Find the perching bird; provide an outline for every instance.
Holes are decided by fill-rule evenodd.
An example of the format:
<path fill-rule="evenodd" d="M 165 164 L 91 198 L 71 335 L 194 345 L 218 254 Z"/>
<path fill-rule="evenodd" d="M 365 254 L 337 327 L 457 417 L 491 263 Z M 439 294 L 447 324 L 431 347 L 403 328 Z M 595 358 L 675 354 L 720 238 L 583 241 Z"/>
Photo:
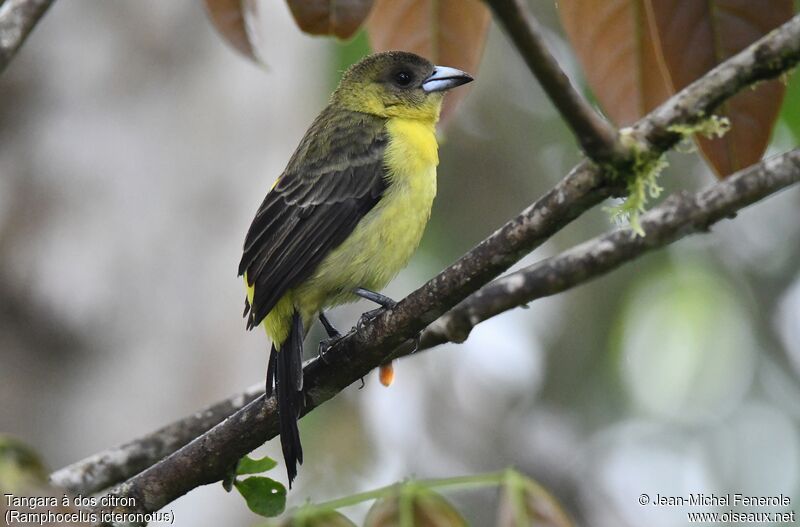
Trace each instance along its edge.
<path fill-rule="evenodd" d="M 373 291 L 382 289 L 407 263 L 420 242 L 436 192 L 437 143 L 434 131 L 445 91 L 473 80 L 467 73 L 453 68 L 436 66 L 421 57 L 407 52 L 387 52 L 370 55 L 347 70 L 329 103 L 312 124 L 285 169 L 261 204 L 246 236 L 238 274 L 244 275 L 247 288 L 246 311 L 248 329 L 262 324 L 273 343 L 267 370 L 267 396 L 271 395 L 274 381 L 279 413 L 281 443 L 290 485 L 303 458 L 297 423 L 302 403 L 302 353 L 304 336 L 318 314 L 331 339 L 339 335 L 323 315 L 324 308 L 365 298 L 390 308 L 395 302 Z"/>

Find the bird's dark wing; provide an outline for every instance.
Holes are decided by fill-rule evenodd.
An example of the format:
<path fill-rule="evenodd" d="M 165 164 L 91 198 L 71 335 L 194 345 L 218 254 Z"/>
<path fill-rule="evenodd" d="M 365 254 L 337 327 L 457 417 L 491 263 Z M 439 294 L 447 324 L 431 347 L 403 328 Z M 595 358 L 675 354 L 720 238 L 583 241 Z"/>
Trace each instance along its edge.
<path fill-rule="evenodd" d="M 310 276 L 326 255 L 345 240 L 359 222 L 380 199 L 386 187 L 385 172 L 383 157 L 388 140 L 382 119 L 360 113 L 335 110 L 328 107 L 313 123 L 282 175 L 261 205 L 246 237 L 238 274 L 246 274 L 248 285 L 255 287 L 247 327 L 257 326 L 286 292 Z"/>

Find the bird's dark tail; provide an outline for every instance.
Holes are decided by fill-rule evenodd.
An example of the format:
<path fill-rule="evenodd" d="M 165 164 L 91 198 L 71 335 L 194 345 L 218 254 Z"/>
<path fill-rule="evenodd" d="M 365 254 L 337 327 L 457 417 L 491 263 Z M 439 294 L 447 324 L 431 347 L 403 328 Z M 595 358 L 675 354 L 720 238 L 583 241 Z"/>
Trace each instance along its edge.
<path fill-rule="evenodd" d="M 287 338 L 278 348 L 273 344 L 268 364 L 266 393 L 268 397 L 272 395 L 272 385 L 274 381 L 278 406 L 280 439 L 290 487 L 297 474 L 297 465 L 302 464 L 303 456 L 297 423 L 303 400 L 302 392 L 303 384 L 302 362 L 304 333 L 302 319 L 296 310 L 292 317 L 291 327 Z"/>

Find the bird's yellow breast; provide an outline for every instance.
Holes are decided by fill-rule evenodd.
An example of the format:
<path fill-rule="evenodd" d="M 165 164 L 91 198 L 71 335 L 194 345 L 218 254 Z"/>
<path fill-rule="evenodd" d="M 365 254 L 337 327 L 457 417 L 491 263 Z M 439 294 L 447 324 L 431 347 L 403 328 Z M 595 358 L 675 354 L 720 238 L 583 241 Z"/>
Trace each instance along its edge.
<path fill-rule="evenodd" d="M 378 203 L 358 224 L 350 236 L 321 262 L 313 276 L 294 292 L 294 302 L 305 316 L 311 316 L 322 307 L 356 300 L 350 291 L 357 286 L 379 291 L 406 265 L 419 244 L 430 214 L 436 191 L 436 168 L 438 164 L 438 148 L 435 136 L 435 123 L 427 120 L 394 118 L 387 121 L 388 143 L 384 159 L 387 172 L 387 189 Z"/>

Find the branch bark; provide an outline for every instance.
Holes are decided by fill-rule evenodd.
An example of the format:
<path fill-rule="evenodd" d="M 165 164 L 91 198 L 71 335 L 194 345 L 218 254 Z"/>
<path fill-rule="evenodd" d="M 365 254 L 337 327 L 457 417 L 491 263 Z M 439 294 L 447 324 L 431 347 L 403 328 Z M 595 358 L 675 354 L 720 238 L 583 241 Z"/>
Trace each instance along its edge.
<path fill-rule="evenodd" d="M 425 285 L 401 301 L 396 308 L 365 324 L 361 332 L 350 331 L 326 356 L 326 364 L 315 359 L 305 367 L 306 412 L 322 403 L 388 359 L 403 354 L 392 351 L 526 254 L 583 212 L 617 191 L 622 183 L 610 180 L 594 164 L 582 163 L 543 197 Z M 114 494 L 136 497 L 136 508 L 127 508 L 126 512 L 154 511 L 197 486 L 219 480 L 239 458 L 277 433 L 275 400 L 259 398 L 203 435 L 113 490 Z M 681 137 L 672 127 L 677 124 L 692 125 L 708 117 L 723 100 L 746 86 L 786 71 L 800 60 L 800 20 L 798 16 L 677 94 L 627 132 L 637 142 L 641 153 L 659 155 L 673 146 Z"/>
<path fill-rule="evenodd" d="M 570 81 L 546 46 L 539 23 L 522 0 L 486 0 L 490 7 L 511 38 L 523 58 L 555 106 L 572 130 L 585 154 L 598 164 L 609 163 L 615 164 L 625 159 L 628 154 L 619 141 L 617 130 L 588 104 L 585 98 L 573 87 Z"/>
<path fill-rule="evenodd" d="M 13 57 L 22 45 L 36 24 L 53 2 L 53 0 L 6 0 L 0 3 L 0 73 L 3 72 Z"/>
<path fill-rule="evenodd" d="M 712 225 L 723 219 L 735 217 L 737 211 L 790 185 L 800 182 L 800 148 L 748 168 L 697 194 L 675 194 L 641 217 L 641 224 L 646 236 L 638 236 L 630 229 L 622 229 L 597 237 L 559 255 L 542 261 L 494 281 L 470 296 L 434 323 L 424 333 L 419 346 L 427 348 L 448 342 L 462 342 L 477 324 L 501 313 L 540 298 L 553 295 L 594 279 L 652 250 L 663 247 L 689 234 L 708 231 Z"/>
<path fill-rule="evenodd" d="M 182 447 L 194 438 L 200 436 L 232 414 L 247 405 L 264 392 L 264 383 L 260 383 L 239 394 L 194 413 L 188 418 L 177 421 L 145 436 L 133 440 L 123 445 L 96 454 L 54 472 L 50 476 L 50 482 L 57 487 L 68 490 L 74 494 L 88 495 L 109 487 L 148 468 L 157 460 L 161 459 Z"/>

